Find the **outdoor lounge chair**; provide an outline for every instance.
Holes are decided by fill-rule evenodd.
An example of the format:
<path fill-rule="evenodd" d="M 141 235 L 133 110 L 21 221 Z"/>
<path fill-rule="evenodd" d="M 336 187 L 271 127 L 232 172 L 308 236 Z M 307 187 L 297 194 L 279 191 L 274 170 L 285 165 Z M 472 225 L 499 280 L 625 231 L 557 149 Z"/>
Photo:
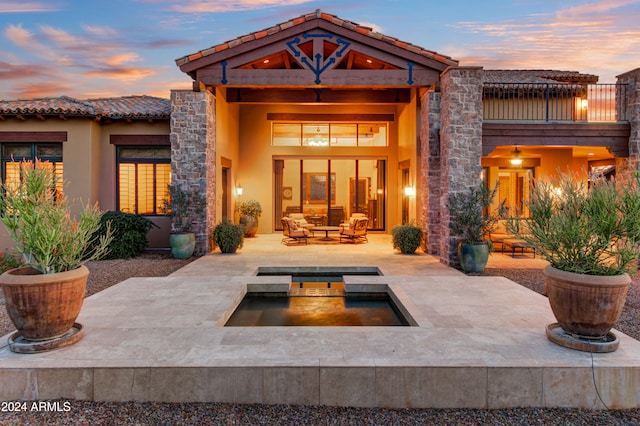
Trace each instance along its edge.
<path fill-rule="evenodd" d="M 283 228 L 283 238 L 281 241 L 283 244 L 288 245 L 293 242 L 298 243 L 304 242 L 304 245 L 308 243 L 308 239 L 311 235 L 310 231 L 307 228 L 299 227 L 294 220 L 287 218 L 282 218 L 281 221 Z"/>
<path fill-rule="evenodd" d="M 367 235 L 367 228 L 369 220 L 367 217 L 352 217 L 347 224 L 341 224 L 339 233 L 340 235 L 340 243 L 343 239 L 347 239 L 356 242 L 361 241 L 368 242 Z"/>
<path fill-rule="evenodd" d="M 314 224 L 308 222 L 306 219 L 305 215 L 302 213 L 291 213 L 288 215 L 288 219 L 293 219 L 296 224 L 298 228 L 304 228 L 308 229 L 311 233 L 311 236 L 313 236 L 313 230 Z"/>

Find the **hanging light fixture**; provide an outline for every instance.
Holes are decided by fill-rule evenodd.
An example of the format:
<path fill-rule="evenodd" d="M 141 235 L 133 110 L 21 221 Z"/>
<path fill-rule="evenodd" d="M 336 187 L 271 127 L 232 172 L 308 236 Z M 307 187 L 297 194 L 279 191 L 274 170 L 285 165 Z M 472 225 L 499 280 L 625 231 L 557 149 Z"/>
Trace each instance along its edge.
<path fill-rule="evenodd" d="M 329 142 L 322 139 L 320 130 L 319 125 L 316 130 L 316 134 L 314 139 L 310 140 L 308 143 L 309 146 L 327 146 Z"/>
<path fill-rule="evenodd" d="M 518 166 L 522 165 L 523 160 L 521 157 L 521 151 L 519 151 L 517 145 L 515 145 L 515 149 L 511 152 L 512 156 L 513 157 L 509 160 L 511 165 Z"/>

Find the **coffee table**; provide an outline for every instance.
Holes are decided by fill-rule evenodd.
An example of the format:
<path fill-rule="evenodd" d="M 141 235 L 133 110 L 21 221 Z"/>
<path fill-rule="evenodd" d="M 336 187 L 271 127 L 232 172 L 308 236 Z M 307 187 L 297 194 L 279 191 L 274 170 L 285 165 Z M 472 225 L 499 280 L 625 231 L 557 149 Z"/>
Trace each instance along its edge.
<path fill-rule="evenodd" d="M 338 232 L 341 228 L 337 226 L 314 226 L 314 227 L 310 229 L 314 232 L 317 231 L 324 231 L 325 233 L 325 237 L 320 239 L 322 241 L 334 241 L 335 239 L 333 238 L 328 236 L 329 232 Z"/>

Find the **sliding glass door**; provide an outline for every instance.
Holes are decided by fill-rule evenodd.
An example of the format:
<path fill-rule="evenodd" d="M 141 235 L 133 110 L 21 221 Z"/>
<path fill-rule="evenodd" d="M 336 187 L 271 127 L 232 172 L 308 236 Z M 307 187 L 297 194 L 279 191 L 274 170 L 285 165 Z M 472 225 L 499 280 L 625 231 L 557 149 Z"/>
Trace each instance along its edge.
<path fill-rule="evenodd" d="M 382 159 L 298 158 L 274 159 L 274 206 L 275 230 L 281 230 L 280 218 L 293 213 L 303 213 L 308 222 L 318 225 L 337 226 L 346 220 L 354 213 L 363 213 L 369 217 L 369 228 L 375 230 L 385 230 L 386 194 L 386 161 Z"/>

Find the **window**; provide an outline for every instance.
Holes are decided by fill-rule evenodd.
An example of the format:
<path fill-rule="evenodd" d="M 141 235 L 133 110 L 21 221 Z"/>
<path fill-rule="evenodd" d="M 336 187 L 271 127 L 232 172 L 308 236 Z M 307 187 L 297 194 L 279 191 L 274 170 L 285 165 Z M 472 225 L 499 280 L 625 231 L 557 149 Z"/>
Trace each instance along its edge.
<path fill-rule="evenodd" d="M 2 181 L 8 185 L 16 184 L 20 181 L 21 169 L 24 165 L 23 162 L 29 162 L 33 165 L 36 159 L 40 161 L 48 162 L 49 167 L 53 168 L 57 177 L 56 190 L 62 193 L 63 187 L 63 172 L 62 149 L 62 143 L 4 143 L 1 148 L 2 174 Z"/>
<path fill-rule="evenodd" d="M 387 146 L 387 123 L 373 122 L 369 123 L 272 123 L 272 146 L 301 146 L 308 147 L 329 146 L 334 147 Z"/>
<path fill-rule="evenodd" d="M 117 189 L 118 195 L 118 210 L 127 213 L 150 215 L 162 214 L 162 207 L 164 200 L 168 199 L 168 186 L 171 181 L 170 146 L 117 146 L 117 155 L 118 183 Z"/>

